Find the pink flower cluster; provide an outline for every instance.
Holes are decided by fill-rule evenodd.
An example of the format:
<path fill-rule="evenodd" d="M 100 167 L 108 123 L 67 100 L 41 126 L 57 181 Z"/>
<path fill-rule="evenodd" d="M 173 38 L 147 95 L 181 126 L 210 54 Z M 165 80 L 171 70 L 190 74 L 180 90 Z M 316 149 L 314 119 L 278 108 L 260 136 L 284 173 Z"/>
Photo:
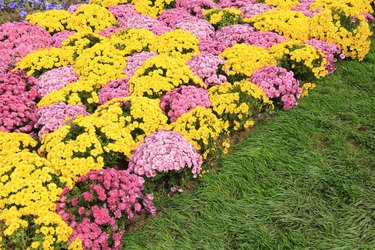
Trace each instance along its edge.
<path fill-rule="evenodd" d="M 191 58 L 187 63 L 192 71 L 194 73 L 203 80 L 203 81 L 207 86 L 220 85 L 228 80 L 225 75 L 218 73 L 219 65 L 224 65 L 226 61 L 216 56 L 209 53 L 202 53 L 204 54 L 199 54 Z"/>
<path fill-rule="evenodd" d="M 340 47 L 334 44 L 330 43 L 320 40 L 315 39 L 311 39 L 303 42 L 312 46 L 316 49 L 317 49 L 321 50 L 324 54 L 326 58 L 327 62 L 325 66 L 328 71 L 328 75 L 334 72 L 336 68 L 335 67 L 334 63 L 337 61 L 336 57 L 340 57 L 341 59 L 345 59 L 345 55 L 341 53 L 341 51 Z"/>
<path fill-rule="evenodd" d="M 238 43 L 243 43 L 262 47 L 268 50 L 272 45 L 287 41 L 284 37 L 277 34 L 273 32 L 268 32 L 256 31 L 250 26 L 245 24 L 241 25 L 237 24 L 235 25 L 227 26 L 220 29 L 216 31 L 214 38 L 225 46 L 222 47 L 226 48 L 230 47 Z"/>
<path fill-rule="evenodd" d="M 126 74 L 127 78 L 130 79 L 139 67 L 142 66 L 145 61 L 150 58 L 157 55 L 157 53 L 155 52 L 150 52 L 142 51 L 144 52 L 136 53 L 135 53 L 127 58 L 126 64 L 126 68 L 124 69 L 123 73 Z"/>
<path fill-rule="evenodd" d="M 0 96 L 0 131 L 9 132 L 31 132 L 37 120 L 35 112 L 36 107 L 35 102 L 30 100 L 22 95 L 16 95 L 5 94 Z"/>
<path fill-rule="evenodd" d="M 298 11 L 309 17 L 313 17 L 316 14 L 322 11 L 321 9 L 316 10 L 312 11 L 310 9 L 310 5 L 314 3 L 316 1 L 314 0 L 300 0 L 300 4 L 297 6 L 292 8 L 292 10 Z"/>
<path fill-rule="evenodd" d="M 144 195 L 142 192 L 144 188 L 144 179 L 127 171 L 119 171 L 111 168 L 90 172 L 85 176 L 79 178 L 75 187 L 71 190 L 65 187 L 57 205 L 57 211 L 73 230 L 70 241 L 73 241 L 77 236 L 82 240 L 84 249 L 121 249 L 122 245 L 121 240 L 125 232 L 125 220 L 133 220 L 135 213 L 141 213 L 148 212 L 155 216 L 156 209 L 152 201 L 154 197 L 150 194 Z"/>
<path fill-rule="evenodd" d="M 84 105 L 69 105 L 62 102 L 54 103 L 49 106 L 47 106 L 37 109 L 36 113 L 38 118 L 36 125 L 35 123 L 35 128 L 40 128 L 38 135 L 40 139 L 43 134 L 48 134 L 49 132 L 54 131 L 65 124 L 67 120 L 73 120 L 79 115 L 89 115 Z"/>
<path fill-rule="evenodd" d="M 72 4 L 68 7 L 67 11 L 72 14 L 83 4 Z"/>
<path fill-rule="evenodd" d="M 11 132 L 31 132 L 37 119 L 35 112 L 36 106 L 35 102 L 39 96 L 37 91 L 38 83 L 34 77 L 27 76 L 25 72 L 21 71 L 14 72 L 5 70 L 4 72 L 0 73 L 0 131 Z"/>
<path fill-rule="evenodd" d="M 169 9 L 162 13 L 158 16 L 158 20 L 164 22 L 167 26 L 172 27 L 174 27 L 179 21 L 184 19 L 193 17 L 185 8 L 179 7 L 177 8 L 175 8 Z"/>
<path fill-rule="evenodd" d="M 127 77 L 126 79 L 114 80 L 109 81 L 104 87 L 102 87 L 98 93 L 99 101 L 100 104 L 104 104 L 110 100 L 114 98 L 120 98 L 130 96 L 131 94 L 129 90 L 129 87 Z"/>
<path fill-rule="evenodd" d="M 175 24 L 176 25 L 171 28 L 177 29 L 181 29 L 189 32 L 194 35 L 199 39 L 206 39 L 210 38 L 214 35 L 215 31 L 214 27 L 207 21 L 205 20 L 193 17 L 189 17 L 191 18 L 186 18 L 182 19 Z"/>
<path fill-rule="evenodd" d="M 121 30 L 126 30 L 126 29 L 119 27 L 118 27 L 113 26 L 109 27 L 105 29 L 100 31 L 99 34 L 100 35 L 108 38 L 109 37 L 114 34 L 120 31 Z"/>
<path fill-rule="evenodd" d="M 61 48 L 61 43 L 76 32 L 73 31 L 65 30 L 62 31 L 57 33 L 52 36 L 52 45 L 55 47 Z"/>
<path fill-rule="evenodd" d="M 151 31 L 157 35 L 160 35 L 166 32 L 172 31 L 172 28 L 166 26 L 165 23 L 156 19 L 146 15 L 142 15 L 138 14 L 139 15 L 134 15 L 129 17 L 125 20 L 123 22 L 121 25 L 121 28 L 134 28 L 141 29 L 143 28 Z"/>
<path fill-rule="evenodd" d="M 219 6 L 222 8 L 238 8 L 250 5 L 256 3 L 256 0 L 220 0 L 219 2 Z"/>
<path fill-rule="evenodd" d="M 200 157 L 196 150 L 181 134 L 172 131 L 160 130 L 147 136 L 144 140 L 137 148 L 131 157 L 129 163 L 128 171 L 140 175 L 144 175 L 148 177 L 155 177 L 158 172 L 178 171 L 186 168 L 190 168 L 193 175 L 195 178 L 200 172 L 200 167 L 203 161 Z"/>
<path fill-rule="evenodd" d="M 38 80 L 31 76 L 27 76 L 25 72 L 21 70 L 14 72 L 10 71 L 0 72 L 0 96 L 4 95 L 19 96 L 24 97 L 29 100 L 34 101 L 39 98 L 38 89 Z"/>
<path fill-rule="evenodd" d="M 125 22 L 129 17 L 139 15 L 139 13 L 134 9 L 134 5 L 130 4 L 123 4 L 121 5 L 113 6 L 109 7 L 109 11 L 115 16 L 117 20 L 120 25 L 123 25 Z"/>
<path fill-rule="evenodd" d="M 261 14 L 268 11 L 275 9 L 275 8 L 269 5 L 261 3 L 256 3 L 254 4 L 250 4 L 243 6 L 239 8 L 242 12 L 241 16 L 243 17 L 241 18 L 250 18 L 255 15 L 257 14 Z"/>
<path fill-rule="evenodd" d="M 29 53 L 38 49 L 43 48 L 47 48 L 51 46 L 52 40 L 50 34 L 39 26 L 35 25 L 26 22 L 18 23 L 14 23 L 8 22 L 0 25 L 0 53 L 1 57 L 0 61 L 0 65 L 7 66 L 9 65 L 14 66 L 19 60 L 21 58 L 25 56 Z"/>
<path fill-rule="evenodd" d="M 298 105 L 297 100 L 300 97 L 302 90 L 299 85 L 299 81 L 294 78 L 294 73 L 283 68 L 276 66 L 265 66 L 259 70 L 255 71 L 251 77 L 250 81 L 261 87 L 265 93 L 267 97 L 273 100 L 275 105 L 282 107 L 286 110 L 290 109 L 297 105 Z"/>
<path fill-rule="evenodd" d="M 213 8 L 219 8 L 219 7 L 214 1 L 210 0 L 176 0 L 176 7 L 180 7 L 184 8 L 192 15 L 201 18 L 203 17 L 203 13 L 206 9 Z"/>
<path fill-rule="evenodd" d="M 160 100 L 160 106 L 164 113 L 167 114 L 171 121 L 173 122 L 177 120 L 177 118 L 193 109 L 199 105 L 207 108 L 212 106 L 210 101 L 208 92 L 202 88 L 198 88 L 194 86 L 189 86 L 183 85 L 182 87 L 176 88 L 162 96 Z"/>
<path fill-rule="evenodd" d="M 38 78 L 39 82 L 39 89 L 38 91 L 41 96 L 44 96 L 54 91 L 58 90 L 62 88 L 68 84 L 74 82 L 78 80 L 78 77 L 73 67 L 71 66 L 64 66 L 66 67 L 55 68 L 48 71 L 44 73 Z"/>
<path fill-rule="evenodd" d="M 227 48 L 224 43 L 218 41 L 212 38 L 207 38 L 209 39 L 201 39 L 199 43 L 199 48 L 201 52 L 202 53 L 206 53 L 214 55 L 218 55 L 222 52 Z"/>

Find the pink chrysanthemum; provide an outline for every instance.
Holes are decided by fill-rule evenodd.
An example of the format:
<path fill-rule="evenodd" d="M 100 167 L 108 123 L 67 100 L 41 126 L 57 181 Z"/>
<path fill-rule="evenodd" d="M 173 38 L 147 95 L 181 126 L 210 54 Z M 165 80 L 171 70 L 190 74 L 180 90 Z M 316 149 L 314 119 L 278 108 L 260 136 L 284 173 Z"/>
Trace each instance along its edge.
<path fill-rule="evenodd" d="M 255 71 L 251 77 L 250 81 L 261 87 L 268 98 L 272 99 L 276 105 L 281 106 L 286 110 L 290 109 L 297 105 L 298 105 L 297 100 L 300 97 L 302 90 L 299 85 L 299 81 L 294 78 L 294 73 L 283 68 L 276 66 L 265 66 L 259 70 Z"/>
<path fill-rule="evenodd" d="M 193 109 L 197 106 L 202 106 L 207 108 L 211 106 L 211 104 L 208 93 L 205 89 L 192 86 L 186 86 L 184 85 L 180 87 L 173 89 L 173 91 L 167 93 L 161 97 L 160 102 L 160 106 L 164 113 L 168 115 L 168 116 L 172 122 L 176 121 L 178 117 L 179 117 L 183 114 L 188 112 Z"/>
<path fill-rule="evenodd" d="M 128 171 L 133 172 L 138 175 L 144 175 L 147 177 L 154 177 L 158 172 L 178 171 L 186 168 L 190 168 L 193 175 L 195 178 L 200 172 L 200 167 L 203 161 L 199 154 L 197 153 L 195 148 L 180 134 L 172 131 L 160 130 L 147 136 L 144 140 L 138 147 L 130 159 Z"/>

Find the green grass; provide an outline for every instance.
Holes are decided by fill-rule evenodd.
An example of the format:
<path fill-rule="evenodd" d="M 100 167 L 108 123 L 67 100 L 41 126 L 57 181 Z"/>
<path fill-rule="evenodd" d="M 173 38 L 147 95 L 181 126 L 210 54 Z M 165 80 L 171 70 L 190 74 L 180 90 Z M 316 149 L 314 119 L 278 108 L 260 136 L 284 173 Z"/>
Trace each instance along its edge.
<path fill-rule="evenodd" d="M 219 161 L 220 169 L 213 171 L 203 177 L 196 191 L 184 193 L 162 202 L 158 216 L 147 220 L 143 228 L 127 233 L 124 242 L 124 249 L 375 249 L 375 47 L 373 42 L 372 51 L 363 62 L 347 61 L 340 64 L 334 74 L 317 82 L 318 86 L 298 107 L 290 111 L 277 113 L 275 117 L 256 129 L 247 140 L 236 145 L 234 151 Z"/>

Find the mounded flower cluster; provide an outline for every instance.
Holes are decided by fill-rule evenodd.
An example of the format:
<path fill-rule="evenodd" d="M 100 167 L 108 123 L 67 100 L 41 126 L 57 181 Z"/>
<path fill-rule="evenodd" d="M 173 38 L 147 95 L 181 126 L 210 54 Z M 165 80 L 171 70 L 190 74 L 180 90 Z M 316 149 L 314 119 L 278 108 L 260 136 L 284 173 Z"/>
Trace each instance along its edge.
<path fill-rule="evenodd" d="M 219 85 L 227 81 L 225 74 L 220 74 L 219 69 L 221 67 L 225 64 L 225 61 L 217 56 L 213 55 L 209 53 L 202 53 L 204 54 L 199 54 L 191 58 L 187 63 L 194 74 L 201 78 L 207 87 L 215 85 Z"/>
<path fill-rule="evenodd" d="M 139 145 L 131 157 L 128 169 L 131 173 L 134 173 L 140 176 L 153 177 L 164 172 L 175 171 L 179 171 L 185 168 L 191 169 L 192 175 L 196 178 L 200 172 L 201 165 L 203 161 L 195 149 L 181 134 L 166 130 L 160 130 L 147 136 L 143 142 Z"/>
<path fill-rule="evenodd" d="M 34 77 L 25 75 L 25 72 L 21 71 L 11 72 L 13 71 L 8 71 L 0 74 L 0 131 L 9 132 L 32 132 L 35 123 L 37 119 L 35 112 L 37 98 L 39 98 L 38 91 L 38 82 Z"/>
<path fill-rule="evenodd" d="M 28 23 L 13 23 L 9 22 L 0 26 L 0 54 L 2 55 L 0 58 L 0 66 L 6 66 L 10 65 L 13 66 L 22 58 L 31 52 L 43 48 L 49 48 L 51 45 L 51 38 L 50 34 L 39 26 Z"/>
<path fill-rule="evenodd" d="M 92 171 L 79 178 L 75 186 L 71 189 L 65 188 L 57 205 L 56 211 L 68 224 L 73 230 L 69 240 L 71 242 L 77 239 L 81 239 L 83 248 L 88 249 L 122 249 L 122 244 L 121 240 L 125 232 L 126 219 L 131 221 L 135 216 L 133 215 L 148 212 L 154 215 L 156 213 L 156 209 L 152 201 L 154 196 L 151 194 L 143 194 L 143 178 L 124 170 L 120 171 L 111 168 L 96 171 Z"/>
<path fill-rule="evenodd" d="M 183 86 L 173 89 L 173 91 L 169 92 L 160 98 L 160 106 L 164 113 L 167 114 L 170 119 L 173 123 L 179 117 L 183 114 L 188 112 L 194 108 L 199 105 L 204 107 L 209 108 L 211 105 L 208 92 L 202 88 L 198 88 L 194 86 Z"/>
<path fill-rule="evenodd" d="M 85 105 L 69 105 L 62 102 L 54 103 L 50 105 L 39 108 L 36 112 L 38 120 L 34 126 L 39 128 L 38 136 L 41 138 L 43 135 L 56 130 L 63 125 L 71 120 L 73 120 L 79 115 L 83 116 L 88 115 Z"/>
<path fill-rule="evenodd" d="M 250 81 L 262 88 L 267 97 L 273 100 L 274 105 L 282 106 L 284 110 L 290 109 L 297 105 L 297 100 L 300 96 L 302 91 L 298 80 L 294 78 L 294 73 L 283 68 L 275 66 L 266 66 L 254 72 L 250 79 Z"/>
<path fill-rule="evenodd" d="M 98 91 L 99 104 L 104 104 L 111 100 L 115 98 L 121 98 L 126 97 L 131 95 L 130 91 L 129 90 L 128 80 L 126 79 L 122 79 L 118 80 L 112 80 L 108 82 L 105 86 L 101 88 L 99 92 Z"/>
<path fill-rule="evenodd" d="M 155 214 L 152 194 L 144 195 L 142 186 L 170 188 L 171 192 L 182 192 L 186 179 L 204 174 L 206 166 L 201 163 L 229 151 L 231 133 L 246 130 L 274 109 L 289 109 L 299 104 L 299 100 L 316 87 L 314 80 L 333 72 L 335 62 L 343 57 L 363 60 L 369 49 L 371 32 L 369 22 L 372 18 L 372 0 L 268 0 L 262 1 L 238 0 L 92 0 L 90 4 L 85 3 L 68 6 L 67 10 L 57 10 L 31 14 L 22 23 L 7 23 L 0 26 L 0 230 L 0 249 L 9 246 L 18 249 L 96 249 L 121 248 L 126 227 L 138 212 Z M 147 176 L 146 184 L 138 175 Z M 17 241 L 19 235 L 26 240 Z"/>
<path fill-rule="evenodd" d="M 44 73 L 38 78 L 39 86 L 38 92 L 40 95 L 42 97 L 50 93 L 61 89 L 67 85 L 68 84 L 74 82 L 78 80 L 78 77 L 76 73 L 74 68 L 70 66 L 64 66 L 66 67 L 61 67 L 50 70 Z"/>

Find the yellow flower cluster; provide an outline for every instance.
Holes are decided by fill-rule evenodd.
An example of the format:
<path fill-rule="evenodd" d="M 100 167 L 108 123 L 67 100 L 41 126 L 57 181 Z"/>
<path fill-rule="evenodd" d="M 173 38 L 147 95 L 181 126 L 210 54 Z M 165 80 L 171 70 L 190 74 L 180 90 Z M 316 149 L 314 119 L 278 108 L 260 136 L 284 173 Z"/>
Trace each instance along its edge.
<path fill-rule="evenodd" d="M 112 26 L 117 23 L 116 19 L 112 13 L 108 10 L 100 5 L 94 4 L 83 4 L 78 7 L 76 11 L 72 14 L 68 21 L 67 25 L 67 29 L 79 31 L 84 32 L 92 32 L 97 33 L 104 29 Z"/>
<path fill-rule="evenodd" d="M 328 8 L 313 17 L 311 21 L 311 28 L 310 32 L 312 37 L 332 43 L 333 43 L 341 47 L 343 53 L 348 57 L 362 61 L 369 51 L 371 42 L 370 37 L 372 34 L 370 28 L 363 15 L 351 15 L 340 9 L 332 9 Z"/>
<path fill-rule="evenodd" d="M 71 57 L 75 60 L 76 60 L 78 56 L 82 54 L 84 50 L 85 50 L 92 47 L 96 44 L 101 42 L 107 38 L 97 34 L 89 32 L 77 32 L 69 37 L 61 43 L 61 47 L 67 51 L 69 51 L 69 54 L 73 56 Z"/>
<path fill-rule="evenodd" d="M 239 24 L 242 23 L 242 16 L 241 18 L 242 11 L 235 8 L 225 8 L 223 9 L 209 9 L 203 12 L 203 14 L 207 21 L 208 21 L 217 29 L 221 28 L 222 27 L 231 25 L 235 24 Z"/>
<path fill-rule="evenodd" d="M 175 0 L 132 0 L 132 2 L 136 11 L 141 14 L 147 15 L 155 18 L 162 13 L 167 9 L 173 8 L 175 4 Z"/>
<path fill-rule="evenodd" d="M 177 29 L 172 31 L 165 33 L 155 39 L 155 42 L 150 45 L 150 50 L 157 52 L 160 54 L 165 54 L 175 58 L 180 58 L 186 61 L 195 55 L 199 53 L 199 45 L 198 47 L 199 42 L 198 38 L 185 30 Z"/>
<path fill-rule="evenodd" d="M 265 0 L 264 2 L 265 4 L 273 6 L 277 8 L 278 9 L 291 9 L 293 7 L 299 6 L 300 4 L 299 0 Z"/>
<path fill-rule="evenodd" d="M 0 131 L 0 161 L 5 157 L 22 151 L 31 152 L 35 149 L 38 143 L 37 141 L 32 138 L 29 134 L 23 133 L 9 133 Z"/>
<path fill-rule="evenodd" d="M 46 95 L 41 99 L 37 105 L 39 108 L 44 106 L 48 106 L 54 103 L 60 102 L 64 102 L 71 105 L 82 104 L 86 105 L 88 111 L 91 112 L 96 107 L 99 102 L 99 99 L 97 94 L 97 90 L 99 86 L 97 81 L 78 81 L 67 85 L 63 88 L 59 90 L 50 93 Z"/>
<path fill-rule="evenodd" d="M 223 51 L 219 56 L 219 57 L 227 61 L 223 68 L 230 70 L 226 73 L 230 76 L 238 76 L 244 78 L 250 77 L 253 73 L 255 71 L 265 66 L 275 66 L 277 63 L 273 56 L 265 49 L 255 46 L 244 44 L 235 44 L 235 45 Z"/>
<path fill-rule="evenodd" d="M 102 148 L 108 152 L 113 152 L 120 153 L 129 158 L 138 145 L 141 143 L 146 136 L 162 128 L 167 124 L 168 118 L 163 113 L 160 107 L 160 100 L 143 97 L 128 97 L 120 99 L 116 98 L 99 107 L 93 116 L 101 119 L 103 124 L 99 123 L 96 124 L 111 142 Z"/>
<path fill-rule="evenodd" d="M 272 102 L 264 93 L 262 88 L 247 80 L 244 80 L 233 84 L 229 83 L 225 83 L 221 85 L 214 86 L 209 89 L 209 93 L 213 111 L 225 121 L 228 121 L 230 125 L 229 129 L 239 130 L 254 125 L 253 117 L 259 113 L 264 112 L 273 108 Z"/>
<path fill-rule="evenodd" d="M 183 61 L 166 55 L 159 55 L 150 58 L 137 70 L 129 81 L 129 89 L 133 96 L 145 96 L 153 98 L 159 98 L 164 94 L 182 85 L 194 85 L 198 87 L 205 87 L 205 86 L 201 79 L 195 75 Z"/>
<path fill-rule="evenodd" d="M 69 123 L 61 127 L 55 131 L 42 138 L 42 146 L 40 147 L 40 151 L 51 163 L 54 168 L 61 172 L 60 181 L 70 188 L 72 188 L 79 176 L 83 176 L 90 171 L 102 169 L 104 165 L 103 153 L 103 149 L 100 141 L 96 134 L 96 129 L 93 123 L 87 119 L 76 119 L 73 123 Z"/>
<path fill-rule="evenodd" d="M 370 4 L 375 2 L 372 0 L 315 0 L 310 6 L 310 10 L 325 9 L 338 9 L 342 11 L 347 15 L 356 16 L 361 14 L 362 13 L 373 13 L 373 9 Z"/>
<path fill-rule="evenodd" d="M 277 33 L 289 39 L 303 41 L 309 39 L 310 18 L 306 16 L 301 12 L 283 9 L 276 9 L 260 14 L 254 15 L 253 17 L 244 19 L 244 22 L 250 24 L 258 30 L 263 31 L 272 31 Z"/>
<path fill-rule="evenodd" d="M 58 32 L 66 29 L 67 23 L 71 15 L 68 11 L 62 10 L 49 10 L 51 11 L 42 12 L 38 12 L 33 14 L 27 15 L 25 19 L 29 22 L 33 24 L 37 24 L 48 31 L 50 33 L 56 33 Z"/>
<path fill-rule="evenodd" d="M 287 69 L 293 71 L 297 79 L 304 80 L 312 80 L 307 77 L 316 78 L 320 78 L 326 76 L 328 72 L 327 71 L 325 66 L 327 62 L 323 52 L 314 48 L 313 46 L 296 41 L 290 41 L 283 43 L 275 45 L 270 48 L 270 52 L 277 60 L 279 66 Z"/>
<path fill-rule="evenodd" d="M 41 249 L 51 249 L 64 247 L 73 230 L 62 220 L 61 216 L 55 213 L 56 204 L 62 192 L 62 188 L 58 186 L 59 182 L 56 179 L 59 173 L 51 165 L 48 161 L 35 153 L 25 152 L 21 152 L 12 155 L 0 161 L 1 166 L 0 171 L 0 220 L 5 222 L 6 229 L 0 232 L 0 236 L 4 236 L 0 244 L 3 245 L 4 241 L 12 240 L 12 236 L 15 232 L 23 234 L 26 240 L 32 247 L 41 244 Z M 35 232 L 27 232 L 31 230 Z M 4 243 L 9 244 L 9 241 Z M 16 244 L 19 242 L 12 242 Z"/>
<path fill-rule="evenodd" d="M 121 4 L 125 4 L 130 2 L 130 0 L 90 0 L 90 4 L 96 4 L 106 8 L 113 6 L 116 6 Z"/>
<path fill-rule="evenodd" d="M 228 127 L 229 129 L 229 121 L 224 121 L 216 116 L 211 109 L 206 108 L 201 106 L 197 106 L 197 107 L 182 115 L 174 122 L 169 125 L 167 129 L 177 132 L 183 135 L 201 154 L 204 159 L 206 159 L 209 153 L 216 150 L 216 145 L 221 137 L 229 134 Z"/>
<path fill-rule="evenodd" d="M 150 31 L 146 29 L 126 29 L 128 30 L 123 30 L 116 33 L 111 36 L 107 41 L 113 45 L 123 56 L 129 56 L 136 52 L 149 51 L 151 46 L 154 42 L 156 40 L 156 36 Z"/>
<path fill-rule="evenodd" d="M 38 77 L 46 71 L 54 68 L 66 66 L 73 63 L 73 61 L 68 51 L 64 49 L 52 47 L 48 49 L 41 49 L 30 53 L 21 59 L 16 65 L 15 70 L 21 69 L 25 71 L 29 75 L 35 75 L 33 76 Z"/>
<path fill-rule="evenodd" d="M 104 86 L 109 80 L 114 80 L 124 78 L 127 76 L 123 74 L 123 70 L 125 69 L 126 63 L 125 59 L 117 49 L 110 43 L 103 42 L 95 44 L 94 46 L 83 51 L 81 55 L 77 58 L 75 64 L 74 63 L 75 71 L 81 80 L 89 80 L 93 81 L 98 82 L 100 86 Z"/>
<path fill-rule="evenodd" d="M 302 88 L 302 92 L 300 98 L 302 98 L 308 96 L 309 92 L 310 91 L 314 89 L 315 89 L 316 85 L 315 83 L 306 83 L 304 84 L 303 84 Z"/>

